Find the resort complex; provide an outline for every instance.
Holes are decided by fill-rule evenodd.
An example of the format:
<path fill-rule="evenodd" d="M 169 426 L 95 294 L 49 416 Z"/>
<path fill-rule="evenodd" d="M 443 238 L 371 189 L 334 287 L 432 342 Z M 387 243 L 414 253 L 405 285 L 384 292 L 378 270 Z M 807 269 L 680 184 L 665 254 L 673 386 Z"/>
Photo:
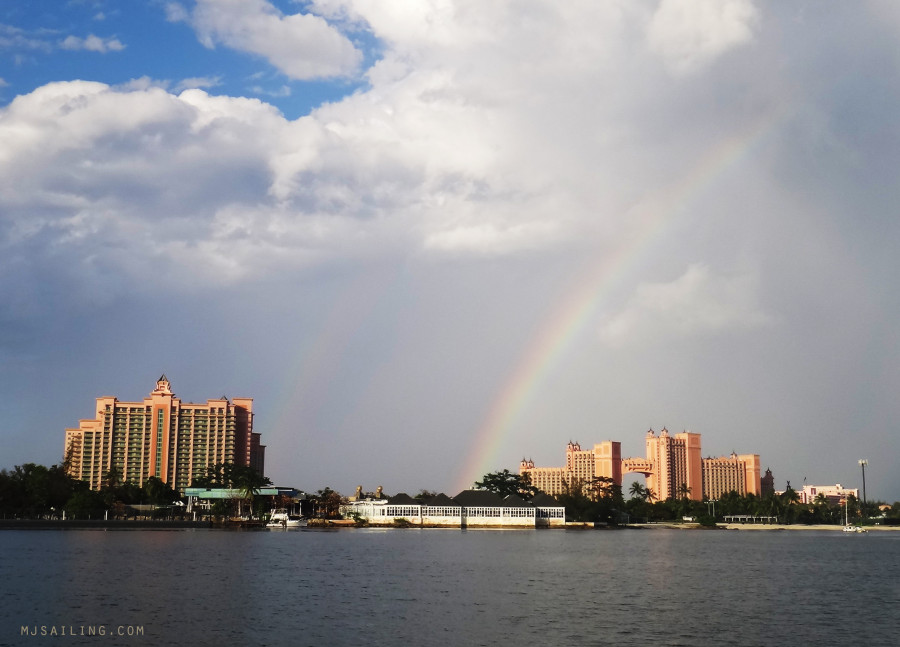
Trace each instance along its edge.
<path fill-rule="evenodd" d="M 125 402 L 111 396 L 96 398 L 96 417 L 79 421 L 79 428 L 65 429 L 65 455 L 69 476 L 89 483 L 92 490 L 100 490 L 107 475 L 114 474 L 119 481 L 127 481 L 142 486 L 149 477 L 156 477 L 177 491 L 183 492 L 196 478 L 205 476 L 209 467 L 221 464 L 253 467 L 260 475 L 264 473 L 265 446 L 260 444 L 260 434 L 253 431 L 253 398 L 212 399 L 203 404 L 185 403 L 173 393 L 168 379 L 162 374 L 148 398 L 138 402 Z"/>
<path fill-rule="evenodd" d="M 120 401 L 116 396 L 97 397 L 94 416 L 65 431 L 65 462 L 51 470 L 30 464 L 5 477 L 9 491 L 34 489 L 34 483 L 56 479 L 60 495 L 49 508 L 51 517 L 63 513 L 77 517 L 98 514 L 112 520 L 164 515 L 194 521 L 206 518 L 211 523 L 236 523 L 244 527 L 263 524 L 304 525 L 309 518 L 319 525 L 460 528 L 565 528 L 567 522 L 613 525 L 643 521 L 716 519 L 771 523 L 776 519 L 834 524 L 855 514 L 860 519 L 867 504 L 857 489 L 836 485 L 805 485 L 799 490 L 776 491 L 770 469 L 761 476 L 759 454 L 736 454 L 703 457 L 701 433 L 649 429 L 644 435 L 644 457 L 623 457 L 620 441 L 606 440 L 585 448 L 571 440 L 566 447 L 564 466 L 537 467 L 532 459 L 522 459 L 517 473 L 506 470 L 490 473 L 453 497 L 424 490 L 414 497 L 404 493 L 388 496 L 381 487 L 365 494 L 360 485 L 354 496 L 345 497 L 328 487 L 314 494 L 275 485 L 264 474 L 266 449 L 254 427 L 253 399 L 223 397 L 200 403 L 186 402 L 176 396 L 167 377 L 162 374 L 147 397 L 138 401 Z M 35 513 L 39 503 L 7 504 L 2 510 L 15 515 Z M 625 500 L 622 487 L 627 474 L 642 474 L 646 486 L 635 480 Z"/>
<path fill-rule="evenodd" d="M 741 495 L 761 493 L 760 456 L 751 454 L 712 458 L 701 458 L 701 434 L 686 432 L 671 435 L 664 427 L 658 435 L 651 429 L 645 434 L 646 458 L 621 458 L 621 444 L 616 441 L 607 441 L 594 445 L 593 449 L 583 450 L 578 442 L 569 442 L 566 449 L 566 465 L 562 467 L 536 467 L 531 459 L 523 459 L 518 473 L 528 475 L 533 486 L 550 495 L 564 494 L 577 484 L 587 487 L 596 479 L 607 479 L 621 487 L 624 473 L 640 473 L 646 477 L 647 487 L 654 499 L 660 501 L 672 498 L 686 498 L 697 501 L 718 499 L 723 494 L 734 491 Z"/>

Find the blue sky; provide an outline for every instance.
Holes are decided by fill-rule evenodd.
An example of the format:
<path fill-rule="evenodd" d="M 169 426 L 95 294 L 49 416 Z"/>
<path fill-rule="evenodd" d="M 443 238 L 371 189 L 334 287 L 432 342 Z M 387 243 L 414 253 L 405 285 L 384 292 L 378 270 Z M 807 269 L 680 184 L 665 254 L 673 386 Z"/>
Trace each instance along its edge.
<path fill-rule="evenodd" d="M 857 460 L 866 457 L 869 497 L 900 499 L 897 323 L 900 299 L 897 288 L 900 62 L 895 54 L 900 15 L 893 3 L 783 3 L 758 0 L 636 0 L 630 3 L 319 0 L 204 0 L 97 2 L 19 2 L 0 5 L 0 391 L 5 394 L 0 439 L 0 466 L 60 461 L 64 429 L 91 415 L 96 396 L 143 399 L 163 372 L 187 402 L 228 395 L 255 398 L 257 428 L 269 446 L 268 474 L 277 482 L 308 489 L 453 490 L 489 470 L 515 469 L 523 455 L 549 466 L 561 464 L 567 441 L 621 440 L 625 456 L 641 455 L 647 428 L 702 433 L 704 455 L 757 452 L 777 482 L 861 485 Z"/>
<path fill-rule="evenodd" d="M 1 9 L 3 54 L 2 77 L 6 83 L 0 96 L 3 103 L 44 84 L 61 80 L 84 79 L 120 86 L 142 78 L 176 90 L 186 87 L 201 87 L 216 95 L 248 96 L 257 97 L 279 108 L 286 116 L 294 118 L 327 101 L 335 101 L 365 85 L 365 79 L 359 74 L 298 80 L 271 65 L 263 55 L 237 51 L 221 43 L 205 46 L 187 21 L 177 18 L 172 7 L 191 9 L 190 4 L 149 0 L 141 2 L 39 0 L 35 2 L 9 3 Z M 353 29 L 347 34 L 369 60 L 377 51 L 377 42 L 363 29 Z M 298 2 L 282 1 L 268 4 L 276 11 L 295 13 L 301 6 Z"/>

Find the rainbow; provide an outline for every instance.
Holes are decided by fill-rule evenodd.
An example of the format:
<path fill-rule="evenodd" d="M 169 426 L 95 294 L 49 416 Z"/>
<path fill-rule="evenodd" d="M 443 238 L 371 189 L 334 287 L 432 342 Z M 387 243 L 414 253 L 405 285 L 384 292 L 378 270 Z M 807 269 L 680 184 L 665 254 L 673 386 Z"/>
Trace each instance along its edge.
<path fill-rule="evenodd" d="M 678 182 L 658 192 L 638 208 L 638 227 L 627 243 L 600 259 L 586 275 L 586 279 L 561 301 L 561 305 L 550 313 L 545 326 L 535 337 L 496 396 L 480 426 L 456 482 L 456 492 L 470 487 L 486 473 L 497 470 L 497 459 L 517 420 L 536 396 L 544 380 L 588 327 L 619 280 L 634 270 L 677 221 L 677 215 L 686 213 L 689 206 L 730 169 L 748 156 L 787 117 L 788 111 L 783 109 L 757 119 L 748 129 L 709 148 Z"/>

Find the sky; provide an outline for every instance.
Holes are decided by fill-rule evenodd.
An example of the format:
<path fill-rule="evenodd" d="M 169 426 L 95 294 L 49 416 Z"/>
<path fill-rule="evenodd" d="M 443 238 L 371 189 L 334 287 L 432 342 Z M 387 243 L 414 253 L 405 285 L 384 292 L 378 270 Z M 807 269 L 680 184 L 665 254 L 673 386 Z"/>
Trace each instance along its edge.
<path fill-rule="evenodd" d="M 523 457 L 542 467 L 564 465 L 566 442 L 621 441 L 623 456 L 643 456 L 646 430 L 700 433 L 704 457 L 755 452 L 777 483 L 863 486 L 858 460 L 867 459 L 867 497 L 891 502 L 900 499 L 900 347 L 896 330 L 900 315 L 900 177 L 900 5 L 889 1 L 636 0 L 622 1 L 328 0 L 36 0 L 0 3 L 0 467 L 61 462 L 65 429 L 92 415 L 97 396 L 142 401 L 164 373 L 185 403 L 226 396 L 254 398 L 255 426 L 267 446 L 266 473 L 275 483 L 306 489 L 459 492 L 488 472 L 517 467 Z"/>

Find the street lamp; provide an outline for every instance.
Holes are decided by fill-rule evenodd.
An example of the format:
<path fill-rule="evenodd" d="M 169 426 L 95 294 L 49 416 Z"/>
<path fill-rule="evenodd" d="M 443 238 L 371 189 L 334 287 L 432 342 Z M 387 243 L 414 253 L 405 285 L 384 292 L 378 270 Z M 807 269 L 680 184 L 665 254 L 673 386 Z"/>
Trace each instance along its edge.
<path fill-rule="evenodd" d="M 862 471 L 863 495 L 864 507 L 867 503 L 866 496 L 865 473 L 865 469 L 868 464 L 868 459 L 860 459 L 858 462 L 861 467 Z"/>

